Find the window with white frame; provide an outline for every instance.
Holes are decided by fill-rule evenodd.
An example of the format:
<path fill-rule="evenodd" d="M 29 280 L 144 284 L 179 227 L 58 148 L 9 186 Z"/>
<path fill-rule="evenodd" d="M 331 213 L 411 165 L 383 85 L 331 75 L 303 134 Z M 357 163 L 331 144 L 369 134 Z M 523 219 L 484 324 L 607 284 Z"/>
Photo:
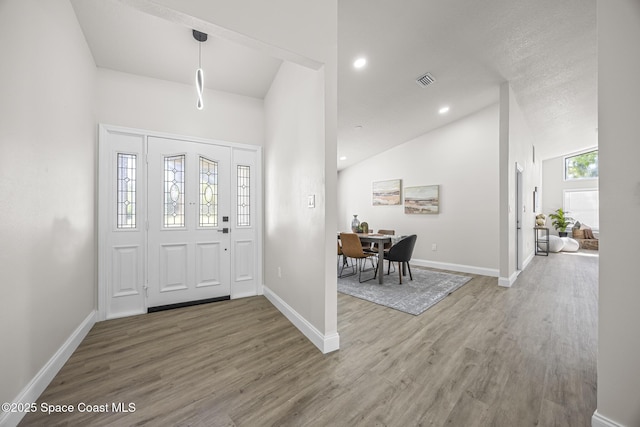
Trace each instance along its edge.
<path fill-rule="evenodd" d="M 598 189 L 578 189 L 574 190 L 564 190 L 564 209 L 568 216 L 579 222 L 588 226 L 595 230 L 599 230 L 599 193 Z"/>
<path fill-rule="evenodd" d="M 594 150 L 566 157 L 564 158 L 564 179 L 567 180 L 594 179 L 598 178 L 598 150 Z"/>

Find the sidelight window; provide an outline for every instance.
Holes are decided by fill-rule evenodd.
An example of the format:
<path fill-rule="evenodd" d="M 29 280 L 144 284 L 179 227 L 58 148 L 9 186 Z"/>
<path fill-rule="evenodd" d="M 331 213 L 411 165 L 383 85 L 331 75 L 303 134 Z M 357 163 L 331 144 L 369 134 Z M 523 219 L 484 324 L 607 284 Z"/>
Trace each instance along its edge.
<path fill-rule="evenodd" d="M 117 156 L 117 220 L 117 229 L 132 229 L 136 228 L 136 161 L 137 159 L 135 154 L 130 154 L 118 153 Z"/>
<path fill-rule="evenodd" d="M 243 226 L 247 227 L 251 225 L 250 210 L 250 166 L 237 165 L 237 226 Z"/>

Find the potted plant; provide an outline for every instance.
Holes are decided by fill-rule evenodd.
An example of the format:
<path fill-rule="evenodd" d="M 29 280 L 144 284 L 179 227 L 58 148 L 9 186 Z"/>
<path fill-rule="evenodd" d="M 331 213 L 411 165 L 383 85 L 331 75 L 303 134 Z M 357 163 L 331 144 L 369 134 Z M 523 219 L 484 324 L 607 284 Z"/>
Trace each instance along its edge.
<path fill-rule="evenodd" d="M 573 223 L 574 219 L 565 215 L 569 212 L 564 212 L 562 208 L 558 208 L 554 213 L 549 214 L 549 216 L 552 220 L 552 224 L 557 231 L 560 237 L 567 237 L 566 229 Z"/>

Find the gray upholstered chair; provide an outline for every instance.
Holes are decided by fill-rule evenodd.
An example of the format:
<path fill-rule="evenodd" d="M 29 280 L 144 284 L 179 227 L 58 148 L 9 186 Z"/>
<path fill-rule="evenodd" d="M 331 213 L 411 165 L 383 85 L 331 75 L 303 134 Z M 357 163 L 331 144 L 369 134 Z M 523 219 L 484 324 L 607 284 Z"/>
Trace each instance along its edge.
<path fill-rule="evenodd" d="M 409 262 L 411 259 L 417 237 L 417 235 L 411 235 L 403 238 L 392 246 L 389 251 L 384 253 L 384 258 L 390 262 L 389 264 L 388 275 L 390 270 L 390 266 L 392 262 L 398 262 L 399 284 L 402 284 L 403 268 L 405 264 L 408 269 L 411 281 L 412 279 L 412 274 L 410 269 Z"/>

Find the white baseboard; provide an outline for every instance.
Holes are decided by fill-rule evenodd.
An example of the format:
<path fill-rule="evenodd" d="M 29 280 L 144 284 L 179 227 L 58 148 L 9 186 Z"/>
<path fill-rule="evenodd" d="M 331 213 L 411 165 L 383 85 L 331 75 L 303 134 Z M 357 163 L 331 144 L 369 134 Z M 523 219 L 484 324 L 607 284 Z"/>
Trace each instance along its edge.
<path fill-rule="evenodd" d="M 530 253 L 528 257 L 524 260 L 523 265 L 523 271 L 528 266 L 533 259 L 535 255 L 535 253 Z"/>
<path fill-rule="evenodd" d="M 327 336 L 324 335 L 276 294 L 264 285 L 264 294 L 267 299 L 313 343 L 317 347 L 325 354 L 339 349 L 339 335 L 337 332 Z"/>
<path fill-rule="evenodd" d="M 14 402 L 36 402 L 39 397 L 73 353 L 89 332 L 97 320 L 97 311 L 93 310 L 68 338 L 65 342 L 41 369 L 13 401 Z M 0 413 L 0 426 L 17 426 L 26 413 Z"/>
<path fill-rule="evenodd" d="M 504 287 L 511 287 L 517 278 L 520 271 L 515 271 L 512 275 L 507 278 L 503 277 L 499 277 L 498 281 L 498 285 Z"/>
<path fill-rule="evenodd" d="M 412 265 L 439 269 L 480 275 L 494 277 L 499 277 L 499 269 L 494 269 L 481 267 L 439 262 L 434 261 L 417 259 L 413 258 L 410 263 Z"/>
<path fill-rule="evenodd" d="M 597 409 L 593 414 L 592 419 L 592 424 L 591 422 L 592 427 L 625 427 L 622 425 L 617 423 L 598 413 Z"/>
<path fill-rule="evenodd" d="M 514 283 L 521 272 L 524 271 L 534 258 L 535 254 L 533 252 L 524 260 L 522 270 L 517 270 L 511 274 L 508 278 L 506 277 L 499 277 L 498 281 L 498 285 L 502 287 L 511 287 Z"/>

